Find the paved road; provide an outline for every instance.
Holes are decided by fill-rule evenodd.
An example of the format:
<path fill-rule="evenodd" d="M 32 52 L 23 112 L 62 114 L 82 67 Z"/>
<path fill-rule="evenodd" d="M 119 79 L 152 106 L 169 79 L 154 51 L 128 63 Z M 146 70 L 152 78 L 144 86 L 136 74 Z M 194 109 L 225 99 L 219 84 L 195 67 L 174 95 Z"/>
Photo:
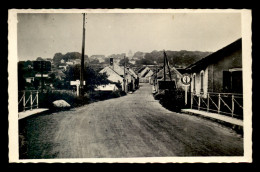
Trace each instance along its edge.
<path fill-rule="evenodd" d="M 155 100 L 151 94 L 151 85 L 147 84 L 142 84 L 140 89 L 133 93 L 123 97 L 112 99 L 94 103 L 65 112 L 54 113 L 50 115 L 43 115 L 27 119 L 25 123 L 28 133 L 24 135 L 28 142 L 28 146 L 26 158 L 85 158 L 116 157 L 154 157 L 177 156 L 243 156 L 243 138 L 231 130 L 213 122 L 197 117 L 184 114 L 180 114 L 169 111 L 164 108 Z"/>

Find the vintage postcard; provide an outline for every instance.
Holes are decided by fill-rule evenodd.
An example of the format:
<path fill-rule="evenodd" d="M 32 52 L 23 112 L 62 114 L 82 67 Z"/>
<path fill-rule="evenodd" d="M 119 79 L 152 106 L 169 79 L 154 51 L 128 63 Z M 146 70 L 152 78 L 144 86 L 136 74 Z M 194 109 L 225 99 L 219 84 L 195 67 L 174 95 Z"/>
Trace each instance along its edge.
<path fill-rule="evenodd" d="M 175 162 L 179 163 L 252 162 L 252 71 L 251 10 L 243 9 L 107 9 L 10 9 L 8 15 L 8 52 L 9 136 L 9 162 L 25 163 L 30 162 L 61 162 L 72 163 L 76 162 L 135 163 L 170 163 Z"/>

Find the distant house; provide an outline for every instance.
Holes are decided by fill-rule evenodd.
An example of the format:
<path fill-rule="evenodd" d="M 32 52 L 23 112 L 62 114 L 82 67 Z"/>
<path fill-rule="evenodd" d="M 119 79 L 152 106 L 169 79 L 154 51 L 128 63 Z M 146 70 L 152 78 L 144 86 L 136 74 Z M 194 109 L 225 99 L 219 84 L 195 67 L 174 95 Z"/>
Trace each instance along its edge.
<path fill-rule="evenodd" d="M 136 62 L 136 61 L 132 59 L 128 61 L 130 62 L 128 63 L 135 64 Z"/>
<path fill-rule="evenodd" d="M 27 83 L 32 83 L 33 80 L 34 82 L 34 77 L 26 77 L 25 79 Z"/>
<path fill-rule="evenodd" d="M 72 66 L 70 65 L 74 65 L 74 63 L 69 61 L 67 61 L 66 64 Z"/>
<path fill-rule="evenodd" d="M 120 66 L 116 64 L 114 64 L 112 57 L 112 64 L 111 62 L 109 66 L 107 66 L 100 71 L 100 73 L 106 73 L 108 76 L 108 80 L 115 82 L 120 82 L 122 86 L 122 89 L 126 91 L 127 93 L 130 89 L 131 91 L 135 89 L 136 89 L 136 84 L 137 76 L 134 71 L 126 67 L 125 70 L 123 66 Z M 125 82 L 126 86 L 124 89 L 123 83 L 124 85 L 124 76 L 125 78 Z"/>
<path fill-rule="evenodd" d="M 151 70 L 149 67 L 145 67 L 144 70 L 143 68 L 139 74 L 140 79 L 141 78 L 144 77 L 145 74 Z"/>
<path fill-rule="evenodd" d="M 95 87 L 95 91 L 106 91 L 113 92 L 119 89 L 117 87 L 115 84 L 109 84 L 107 85 L 99 85 L 96 89 Z"/>
<path fill-rule="evenodd" d="M 62 59 L 61 58 L 60 63 L 65 63 L 65 61 L 66 60 Z"/>
<path fill-rule="evenodd" d="M 170 70 L 170 74 L 168 70 L 166 70 L 166 76 L 165 81 L 169 81 L 171 80 L 175 82 L 176 88 L 180 89 L 184 89 L 183 86 L 182 82 L 181 81 L 182 75 L 175 67 L 171 67 Z M 158 81 L 164 81 L 164 69 L 162 69 L 157 73 L 156 77 L 157 75 L 157 81 L 154 82 L 157 84 L 155 89 L 156 89 L 157 92 L 159 88 L 158 85 Z M 171 73 L 171 78 L 170 76 Z"/>
<path fill-rule="evenodd" d="M 60 70 L 56 70 L 52 72 L 55 74 L 55 75 L 57 79 L 62 80 L 67 76 Z"/>
<path fill-rule="evenodd" d="M 74 62 L 74 64 L 81 64 L 81 59 L 75 59 Z"/>
<path fill-rule="evenodd" d="M 64 70 L 62 71 L 66 71 L 68 67 L 68 64 L 64 63 L 65 64 L 60 64 L 58 67 L 58 68 Z"/>

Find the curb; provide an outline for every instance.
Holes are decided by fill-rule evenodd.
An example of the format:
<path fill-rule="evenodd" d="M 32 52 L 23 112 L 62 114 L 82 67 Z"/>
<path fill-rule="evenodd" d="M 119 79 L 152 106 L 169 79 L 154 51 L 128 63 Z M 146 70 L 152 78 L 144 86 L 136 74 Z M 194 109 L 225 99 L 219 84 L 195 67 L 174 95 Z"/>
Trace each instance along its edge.
<path fill-rule="evenodd" d="M 242 134 L 243 136 L 243 126 L 238 125 L 234 124 L 218 119 L 212 117 L 206 116 L 199 114 L 191 112 L 189 112 L 181 110 L 181 113 L 190 115 L 197 116 L 201 118 L 215 122 L 227 127 L 230 128 L 235 131 L 239 134 Z"/>

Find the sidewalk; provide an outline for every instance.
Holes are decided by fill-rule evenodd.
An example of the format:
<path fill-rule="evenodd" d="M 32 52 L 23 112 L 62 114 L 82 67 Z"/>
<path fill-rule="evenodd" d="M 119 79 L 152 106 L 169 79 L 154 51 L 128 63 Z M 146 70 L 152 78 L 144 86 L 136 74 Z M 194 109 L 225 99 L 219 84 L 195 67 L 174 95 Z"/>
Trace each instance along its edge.
<path fill-rule="evenodd" d="M 19 120 L 35 114 L 37 114 L 48 110 L 50 109 L 44 108 L 39 108 L 37 109 L 27 110 L 23 112 L 19 112 L 18 115 Z"/>
<path fill-rule="evenodd" d="M 234 125 L 241 127 L 243 127 L 243 120 L 241 120 L 234 118 L 223 115 L 220 115 L 216 113 L 212 113 L 204 111 L 192 109 L 182 109 L 181 112 L 189 114 L 197 115 L 208 118 L 214 120 L 216 120 L 223 123 Z"/>

